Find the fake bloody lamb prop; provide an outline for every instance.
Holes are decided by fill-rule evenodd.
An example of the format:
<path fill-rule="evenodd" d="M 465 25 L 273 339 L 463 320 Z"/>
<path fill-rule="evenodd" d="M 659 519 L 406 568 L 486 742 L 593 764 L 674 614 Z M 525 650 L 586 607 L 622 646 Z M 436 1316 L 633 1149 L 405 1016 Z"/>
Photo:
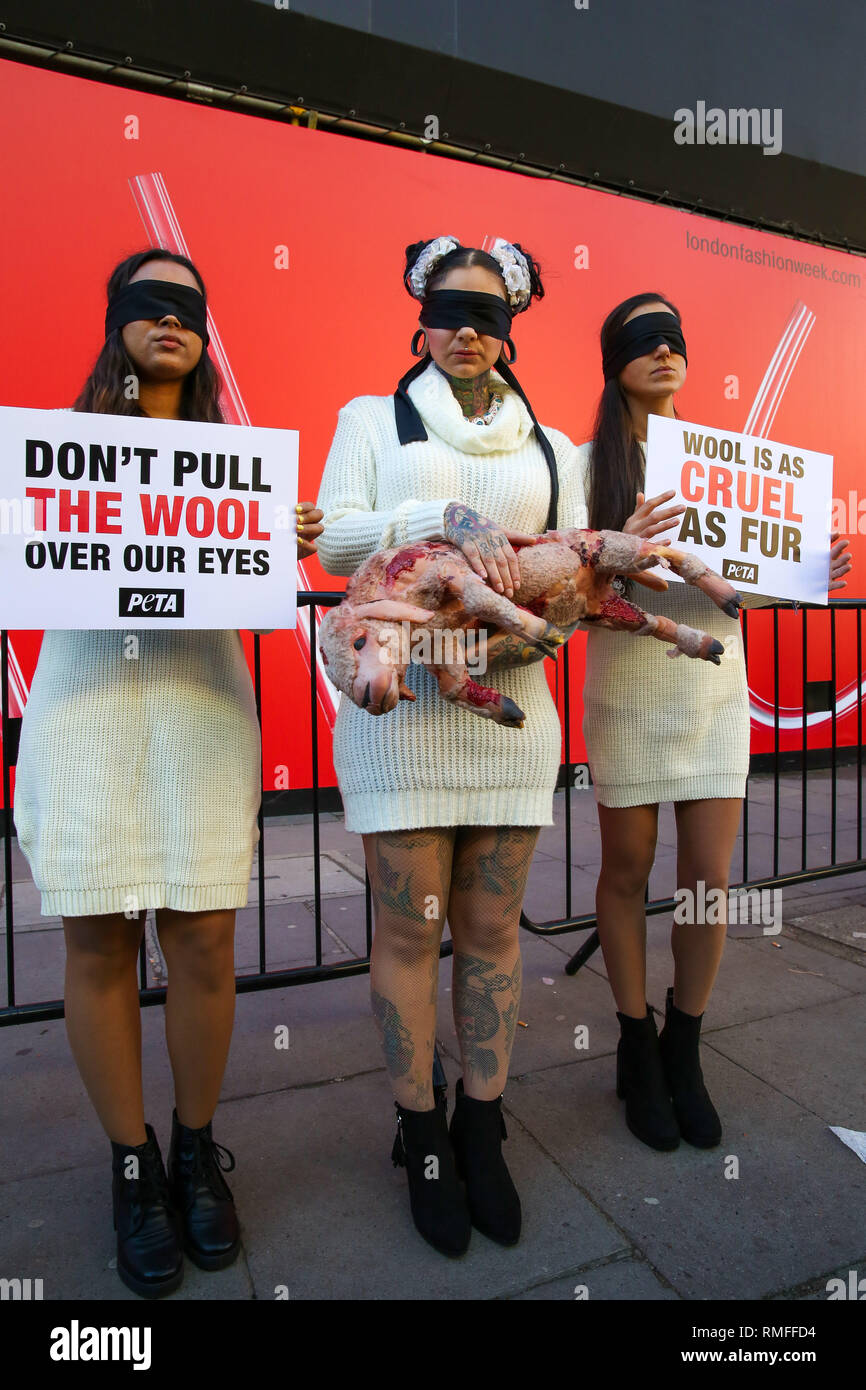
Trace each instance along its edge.
<path fill-rule="evenodd" d="M 391 711 L 401 698 L 416 698 L 403 683 L 412 648 L 423 651 L 423 631 L 429 633 L 434 660 L 422 661 L 437 680 L 442 697 L 464 709 L 510 727 L 522 727 L 524 714 L 510 698 L 472 680 L 459 643 L 438 641 L 449 659 L 439 662 L 435 629 L 466 633 L 483 627 L 492 665 L 497 633 L 511 633 L 545 655 L 554 656 L 579 621 L 673 643 L 674 652 L 718 664 L 723 645 L 706 633 L 645 612 L 611 588 L 615 575 L 632 575 L 652 589 L 668 587 L 659 576 L 640 576 L 650 566 L 670 567 L 688 583 L 702 589 L 726 613 L 735 618 L 741 602 L 734 588 L 695 557 L 627 533 L 571 529 L 545 532 L 535 544 L 516 547 L 521 580 L 516 603 L 495 591 L 476 574 L 461 551 L 450 543 L 435 541 L 376 552 L 351 577 L 341 604 L 328 612 L 320 627 L 322 659 L 332 683 L 360 708 L 376 715 Z"/>

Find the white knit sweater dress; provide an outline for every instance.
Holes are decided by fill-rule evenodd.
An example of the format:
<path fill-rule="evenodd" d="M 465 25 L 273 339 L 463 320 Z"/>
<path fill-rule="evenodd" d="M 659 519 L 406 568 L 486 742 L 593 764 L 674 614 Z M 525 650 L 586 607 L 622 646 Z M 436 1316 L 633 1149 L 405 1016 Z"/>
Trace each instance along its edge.
<path fill-rule="evenodd" d="M 91 631 L 46 631 L 23 720 L 15 790 L 15 825 L 40 893 L 42 915 L 95 915 L 166 907 L 184 911 L 235 908 L 246 904 L 260 797 L 260 742 L 252 684 L 237 631 Z"/>
<path fill-rule="evenodd" d="M 548 469 L 522 399 L 493 371 L 492 377 L 504 403 L 488 425 L 467 421 L 443 374 L 432 363 L 407 389 L 427 428 L 428 441 L 400 445 L 396 430 L 393 397 L 358 396 L 341 409 L 317 501 L 325 516 L 317 551 L 329 573 L 349 575 L 376 550 L 443 536 L 444 508 L 452 501 L 466 504 L 506 529 L 539 533 L 545 528 L 550 494 Z M 561 758 L 561 726 L 547 683 L 544 661 L 526 668 L 491 672 L 483 680 L 515 701 L 527 716 L 523 730 L 508 729 L 443 702 L 433 676 L 414 662 L 407 670 L 406 685 L 417 694 L 417 702 L 402 701 L 388 714 L 375 718 L 343 698 L 340 702 L 334 733 L 334 758 L 348 829 L 359 833 L 433 826 L 505 824 L 530 826 L 552 824 L 552 798 Z M 559 525 L 587 525 L 578 450 L 564 434 L 543 426 L 556 454 L 560 488 Z"/>
<path fill-rule="evenodd" d="M 697 799 L 743 798 L 749 766 L 750 722 L 745 660 L 739 620 L 727 617 L 701 590 L 673 581 L 664 594 L 631 583 L 627 597 L 647 611 L 708 632 L 726 646 L 719 665 L 682 656 L 670 660 L 667 646 L 652 637 L 634 637 L 597 627 L 588 629 L 583 732 L 597 802 L 613 808 Z M 579 446 L 584 489 L 588 497 L 591 443 Z M 743 595 L 744 607 L 764 606 L 775 599 Z"/>

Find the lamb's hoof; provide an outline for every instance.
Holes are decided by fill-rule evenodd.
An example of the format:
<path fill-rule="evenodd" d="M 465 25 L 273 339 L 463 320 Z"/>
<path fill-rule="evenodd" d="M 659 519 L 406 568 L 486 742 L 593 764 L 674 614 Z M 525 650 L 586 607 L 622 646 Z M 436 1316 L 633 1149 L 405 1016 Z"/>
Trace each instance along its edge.
<path fill-rule="evenodd" d="M 551 623 L 547 623 L 544 632 L 535 642 L 536 647 L 549 657 L 555 659 L 560 649 L 567 640 L 567 634 Z"/>
<path fill-rule="evenodd" d="M 714 639 L 707 653 L 706 659 L 716 665 L 720 667 L 720 657 L 725 649 L 722 643 Z"/>
<path fill-rule="evenodd" d="M 722 605 L 722 610 L 730 617 L 734 619 L 738 619 L 742 605 L 742 598 L 739 593 L 735 593 L 734 597 Z"/>
<path fill-rule="evenodd" d="M 500 722 L 504 727 L 515 728 L 520 728 L 524 726 L 525 715 L 512 699 L 502 695 L 500 707 L 502 718 Z"/>

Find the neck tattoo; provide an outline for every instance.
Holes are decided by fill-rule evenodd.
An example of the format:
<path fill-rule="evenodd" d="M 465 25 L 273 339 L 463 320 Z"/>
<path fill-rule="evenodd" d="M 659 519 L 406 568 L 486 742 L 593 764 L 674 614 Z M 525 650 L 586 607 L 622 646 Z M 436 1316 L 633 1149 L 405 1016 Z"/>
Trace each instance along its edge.
<path fill-rule="evenodd" d="M 444 373 L 454 395 L 460 405 L 465 418 L 486 414 L 490 406 L 492 387 L 489 368 L 476 377 L 468 379 L 460 378 Z"/>

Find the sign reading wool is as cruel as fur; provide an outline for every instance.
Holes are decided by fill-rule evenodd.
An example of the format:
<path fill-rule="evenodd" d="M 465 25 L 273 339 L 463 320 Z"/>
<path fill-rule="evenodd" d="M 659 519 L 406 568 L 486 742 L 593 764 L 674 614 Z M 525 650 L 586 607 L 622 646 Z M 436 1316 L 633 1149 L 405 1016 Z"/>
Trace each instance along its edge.
<path fill-rule="evenodd" d="M 648 416 L 645 494 L 648 498 L 673 489 L 672 504 L 686 507 L 675 532 L 667 533 L 672 544 L 698 556 L 743 592 L 826 605 L 828 599 L 833 456 L 753 436 L 723 431 L 675 418 Z M 669 570 L 664 578 L 676 579 Z"/>

